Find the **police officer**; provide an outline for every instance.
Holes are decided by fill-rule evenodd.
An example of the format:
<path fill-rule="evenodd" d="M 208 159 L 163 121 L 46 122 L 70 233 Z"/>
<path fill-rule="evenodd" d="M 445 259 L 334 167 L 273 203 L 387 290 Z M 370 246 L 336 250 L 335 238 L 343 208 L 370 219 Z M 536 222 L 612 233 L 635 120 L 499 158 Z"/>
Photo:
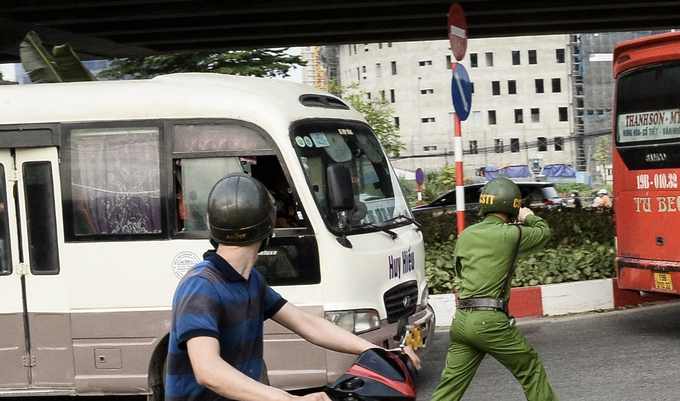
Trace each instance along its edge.
<path fill-rule="evenodd" d="M 430 400 L 435 401 L 452 401 L 461 399 L 485 355 L 489 354 L 506 367 L 522 385 L 527 400 L 545 401 L 558 400 L 547 380 L 547 376 L 539 355 L 516 327 L 514 318 L 508 316 L 508 304 L 510 300 L 510 282 L 509 273 L 514 267 L 515 259 L 540 250 L 549 241 L 550 231 L 546 222 L 527 208 L 521 207 L 521 194 L 516 184 L 506 178 L 498 178 L 488 182 L 482 190 L 480 197 L 480 214 L 485 216 L 483 221 L 467 228 L 459 236 L 456 244 L 454 259 L 456 275 L 461 279 L 461 289 L 458 295 L 458 306 L 450 328 L 450 345 L 441 381 Z M 509 224 L 516 217 L 522 225 Z"/>
<path fill-rule="evenodd" d="M 297 397 L 263 383 L 263 321 L 270 318 L 314 344 L 331 350 L 358 355 L 376 345 L 343 329 L 320 317 L 312 315 L 288 302 L 265 282 L 264 278 L 254 268 L 259 253 L 273 232 L 275 224 L 275 209 L 272 197 L 262 183 L 246 174 L 236 173 L 228 175 L 217 183 L 210 192 L 207 209 L 211 241 L 216 244 L 216 250 L 206 252 L 204 260 L 193 267 L 178 284 L 173 301 L 173 316 L 169 344 L 165 393 L 167 401 L 266 400 L 290 400 L 297 399 L 331 401 L 325 393 L 315 393 Z M 405 350 L 417 367 L 421 362 L 410 348 Z"/>

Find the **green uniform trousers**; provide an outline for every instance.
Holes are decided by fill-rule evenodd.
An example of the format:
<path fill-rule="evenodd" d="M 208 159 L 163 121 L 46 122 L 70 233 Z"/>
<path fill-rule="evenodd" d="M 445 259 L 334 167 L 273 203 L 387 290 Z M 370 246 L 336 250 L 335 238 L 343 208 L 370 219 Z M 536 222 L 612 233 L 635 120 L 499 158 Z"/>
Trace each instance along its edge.
<path fill-rule="evenodd" d="M 471 382 L 475 373 L 486 354 L 491 355 L 509 370 L 521 384 L 528 401 L 547 401 L 558 400 L 547 380 L 547 376 L 539 355 L 516 327 L 505 313 L 498 311 L 472 311 L 468 309 L 457 309 L 450 330 L 450 346 L 441 380 L 430 401 L 459 401 Z M 493 382 L 484 384 L 493 386 Z"/>

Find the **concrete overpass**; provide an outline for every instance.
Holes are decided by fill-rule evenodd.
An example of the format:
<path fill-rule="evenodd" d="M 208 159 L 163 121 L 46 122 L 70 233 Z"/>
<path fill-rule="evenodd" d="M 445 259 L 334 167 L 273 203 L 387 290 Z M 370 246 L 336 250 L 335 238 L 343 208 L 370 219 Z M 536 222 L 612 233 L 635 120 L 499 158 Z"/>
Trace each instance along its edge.
<path fill-rule="evenodd" d="M 132 0 L 3 0 L 0 4 L 0 62 L 18 62 L 18 44 L 29 30 L 37 32 L 47 47 L 69 43 L 84 60 L 119 57 L 135 57 L 166 53 L 295 46 L 447 39 L 447 14 L 452 1 L 448 0 Z M 470 38 L 567 33 L 669 29 L 677 28 L 680 20 L 680 0 L 459 0 L 467 16 Z"/>

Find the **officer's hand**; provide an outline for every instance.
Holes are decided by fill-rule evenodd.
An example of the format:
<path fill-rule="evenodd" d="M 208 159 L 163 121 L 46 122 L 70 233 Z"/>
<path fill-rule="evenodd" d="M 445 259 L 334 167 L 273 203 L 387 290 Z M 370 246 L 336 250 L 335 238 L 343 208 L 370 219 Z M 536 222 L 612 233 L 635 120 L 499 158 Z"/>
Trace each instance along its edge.
<path fill-rule="evenodd" d="M 532 210 L 526 207 L 522 207 L 519 212 L 518 217 L 518 219 L 520 223 L 524 223 L 526 216 L 531 215 L 535 214 L 534 213 Z"/>

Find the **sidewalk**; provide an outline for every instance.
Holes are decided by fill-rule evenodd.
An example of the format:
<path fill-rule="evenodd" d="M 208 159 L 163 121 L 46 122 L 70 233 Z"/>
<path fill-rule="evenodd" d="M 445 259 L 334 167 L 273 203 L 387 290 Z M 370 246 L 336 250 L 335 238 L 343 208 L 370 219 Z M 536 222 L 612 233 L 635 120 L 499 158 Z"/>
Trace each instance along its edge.
<path fill-rule="evenodd" d="M 620 290 L 615 279 L 603 279 L 527 287 L 512 288 L 511 292 L 510 314 L 517 318 L 545 316 L 546 315 L 553 316 L 616 308 L 650 302 L 674 300 L 679 298 L 660 296 L 641 296 L 632 291 Z M 455 294 L 436 294 L 429 297 L 430 304 L 435 310 L 437 326 L 449 326 L 455 313 L 456 305 Z"/>

